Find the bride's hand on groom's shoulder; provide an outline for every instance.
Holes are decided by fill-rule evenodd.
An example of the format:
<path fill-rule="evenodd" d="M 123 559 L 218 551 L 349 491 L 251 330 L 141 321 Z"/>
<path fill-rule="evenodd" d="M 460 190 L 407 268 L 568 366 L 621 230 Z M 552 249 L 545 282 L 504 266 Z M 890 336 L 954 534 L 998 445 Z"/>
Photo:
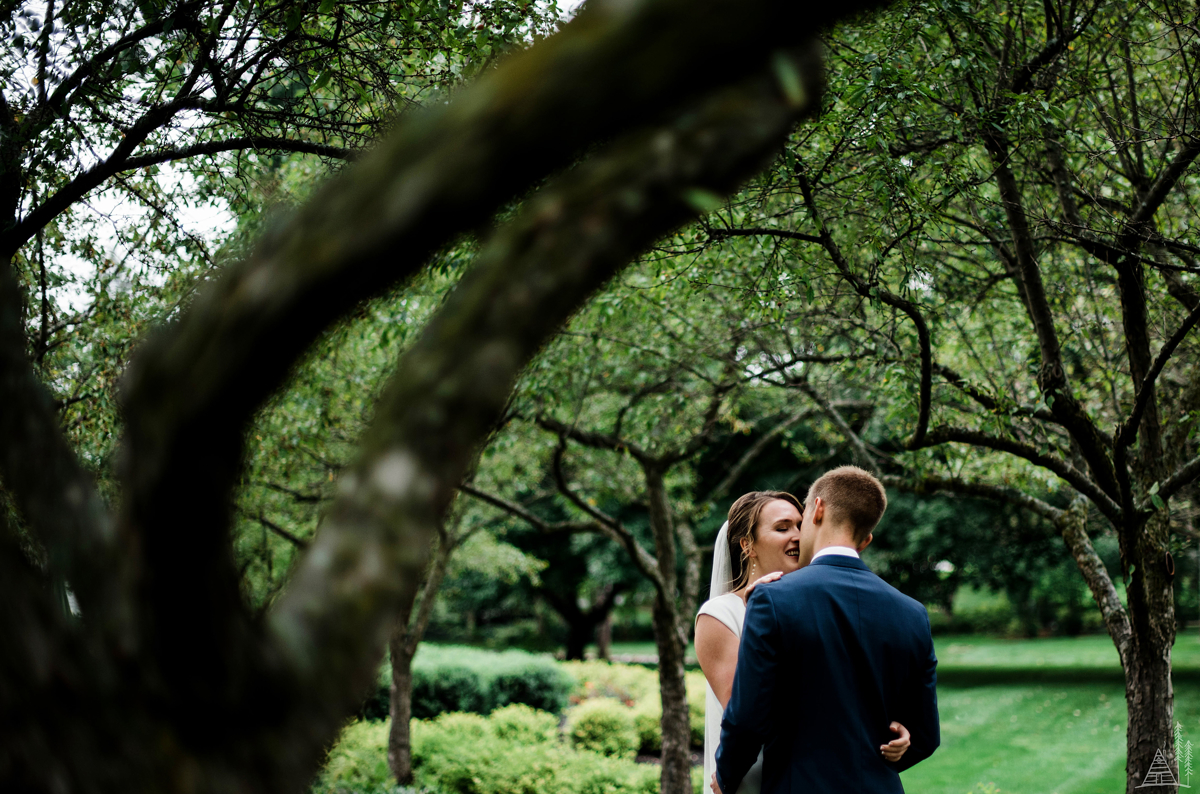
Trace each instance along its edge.
<path fill-rule="evenodd" d="M 777 571 L 765 575 L 750 584 L 740 594 L 744 602 L 748 602 L 749 597 L 753 591 L 758 585 L 779 580 L 783 576 L 782 572 Z"/>
<path fill-rule="evenodd" d="M 888 743 L 881 746 L 880 751 L 885 760 L 892 762 L 899 761 L 911 743 L 911 736 L 909 731 L 900 723 L 894 721 L 890 723 L 889 728 L 892 732 L 899 734 L 898 738 L 894 739 Z"/>

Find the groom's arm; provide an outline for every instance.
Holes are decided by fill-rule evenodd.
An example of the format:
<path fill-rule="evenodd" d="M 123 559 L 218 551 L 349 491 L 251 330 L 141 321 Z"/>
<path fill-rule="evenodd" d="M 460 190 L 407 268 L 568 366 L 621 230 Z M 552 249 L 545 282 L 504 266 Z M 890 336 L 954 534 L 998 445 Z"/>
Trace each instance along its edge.
<path fill-rule="evenodd" d="M 936 669 L 937 661 L 926 613 L 922 654 L 923 660 L 919 666 L 906 698 L 904 713 L 895 717 L 910 730 L 912 743 L 908 750 L 894 766 L 897 771 L 903 771 L 930 757 L 940 744 L 940 724 L 936 694 Z"/>
<path fill-rule="evenodd" d="M 716 773 L 718 785 L 724 794 L 734 794 L 772 732 L 773 706 L 779 694 L 776 690 L 780 633 L 768 587 L 760 587 L 751 595 L 746 613 L 731 696 L 723 716 L 720 744 L 716 753 Z"/>

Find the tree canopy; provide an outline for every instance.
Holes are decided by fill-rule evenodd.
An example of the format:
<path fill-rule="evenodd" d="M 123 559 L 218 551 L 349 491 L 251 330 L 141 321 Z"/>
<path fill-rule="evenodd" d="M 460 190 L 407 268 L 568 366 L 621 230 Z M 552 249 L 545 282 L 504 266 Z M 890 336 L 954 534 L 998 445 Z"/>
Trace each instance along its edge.
<path fill-rule="evenodd" d="M 681 658 L 702 582 L 702 541 L 734 485 L 779 445 L 790 453 L 788 476 L 843 458 L 878 472 L 893 489 L 997 500 L 1060 533 L 1101 610 L 1127 673 L 1130 787 L 1170 732 L 1175 555 L 1191 530 L 1200 460 L 1194 328 L 1200 316 L 1191 210 L 1196 177 L 1194 21 L 1183 4 L 915 1 L 834 29 L 829 26 L 871 6 L 704 0 L 597 2 L 549 39 L 554 10 L 527 3 L 6 4 L 0 23 L 12 46 L 0 59 L 0 197 L 0 352 L 3 633 L 48 654 L 1 656 L 5 713 L 23 714 L 0 770 L 29 789 L 54 788 L 53 769 L 82 789 L 182 787 L 173 771 L 193 769 L 189 790 L 302 786 L 342 718 L 354 711 L 398 613 L 410 605 L 452 504 L 482 525 L 502 511 L 542 537 L 589 533 L 617 545 L 654 592 L 664 711 L 663 792 L 688 786 Z M 249 211 L 293 192 L 305 196 L 294 211 L 253 217 L 221 252 L 182 221 L 188 199 Z M 142 210 L 113 220 L 88 202 L 112 194 Z M 1121 561 L 1114 577 L 1096 552 L 1099 533 L 1115 536 Z M 300 172 L 315 162 L 348 164 L 320 189 Z M 70 585 L 82 612 L 76 620 L 54 604 L 54 583 Z M 61 721 L 37 719 L 30 703 L 60 703 Z M 506 44 L 536 44 L 496 62 Z"/>

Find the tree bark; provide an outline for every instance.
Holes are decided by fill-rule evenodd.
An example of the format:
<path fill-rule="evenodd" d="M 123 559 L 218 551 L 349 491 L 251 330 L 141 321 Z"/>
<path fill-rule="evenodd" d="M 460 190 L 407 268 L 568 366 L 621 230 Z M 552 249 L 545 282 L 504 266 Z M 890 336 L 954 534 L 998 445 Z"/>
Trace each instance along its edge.
<path fill-rule="evenodd" d="M 584 611 L 573 599 L 574 593 L 560 595 L 544 589 L 542 595 L 546 603 L 555 610 L 567 625 L 567 636 L 565 654 L 566 660 L 582 660 L 588 643 L 592 640 L 598 619 L 592 610 Z"/>
<path fill-rule="evenodd" d="M 569 660 L 580 660 L 584 659 L 586 647 L 594 636 L 595 624 L 590 618 L 580 619 L 568 623 L 568 633 L 565 658 Z"/>
<path fill-rule="evenodd" d="M 390 722 L 387 755 L 389 767 L 397 782 L 402 786 L 411 784 L 413 776 L 411 738 L 412 698 L 412 661 L 430 621 L 436 596 L 444 579 L 451 555 L 466 537 L 457 537 L 444 529 L 439 534 L 439 544 L 421 594 L 421 599 L 415 617 L 411 617 L 412 604 L 401 614 L 389 643 L 389 650 L 392 667 L 389 703 Z"/>
<path fill-rule="evenodd" d="M 643 465 L 650 510 L 650 523 L 655 542 L 655 554 L 665 586 L 658 594 L 653 612 L 655 636 L 659 659 L 658 668 L 662 709 L 662 768 L 660 786 L 661 794 L 691 794 L 690 772 L 691 764 L 689 723 L 684 660 L 688 633 L 682 622 L 679 607 L 674 597 L 677 590 L 675 533 L 662 470 L 653 465 Z"/>
<path fill-rule="evenodd" d="M 575 594 L 559 595 L 545 588 L 541 591 L 544 599 L 562 618 L 568 624 L 568 633 L 565 656 L 569 660 L 584 660 L 586 646 L 594 640 L 599 644 L 598 627 L 608 626 L 609 634 L 611 635 L 611 613 L 616 597 L 623 587 L 610 584 L 604 586 L 591 605 L 585 610 L 571 597 Z M 606 642 L 600 658 L 606 659 L 608 655 L 607 643 L 611 641 L 611 637 Z"/>
<path fill-rule="evenodd" d="M 414 654 L 408 654 L 404 647 L 404 631 L 398 630 L 390 646 L 392 670 L 390 692 L 390 725 L 388 739 L 387 759 L 390 770 L 399 785 L 410 785 L 413 779 L 411 737 L 412 699 L 412 662 Z"/>
<path fill-rule="evenodd" d="M 1173 736 L 1173 685 L 1171 677 L 1171 651 L 1175 638 L 1175 614 L 1172 583 L 1167 564 L 1169 528 L 1169 517 L 1165 511 L 1157 511 L 1134 537 L 1132 560 L 1135 566 L 1127 592 L 1132 638 L 1128 661 L 1125 666 L 1128 715 L 1127 751 L 1127 791 L 1131 794 L 1141 785 L 1157 751 L 1161 750 L 1169 766 L 1175 768 Z"/>
<path fill-rule="evenodd" d="M 687 698 L 684 660 L 685 646 L 680 640 L 679 621 L 675 605 L 657 597 L 653 613 L 655 637 L 659 660 L 658 667 L 662 713 L 661 725 L 662 737 L 660 791 L 664 794 L 691 794 L 690 770 L 691 766 L 690 739 L 690 727 Z"/>
<path fill-rule="evenodd" d="M 596 631 L 597 658 L 606 661 L 611 661 L 611 655 L 612 632 L 613 622 L 612 613 L 611 610 L 605 614 L 604 619 Z"/>

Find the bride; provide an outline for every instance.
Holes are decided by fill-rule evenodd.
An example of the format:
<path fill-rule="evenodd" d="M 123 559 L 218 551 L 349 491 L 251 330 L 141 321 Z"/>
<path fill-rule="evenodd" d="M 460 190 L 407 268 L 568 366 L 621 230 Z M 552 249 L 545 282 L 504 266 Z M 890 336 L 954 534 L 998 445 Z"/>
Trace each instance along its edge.
<path fill-rule="evenodd" d="M 699 609 L 695 630 L 695 647 L 697 658 L 708 683 L 705 718 L 704 781 L 711 781 L 715 768 L 715 755 L 720 739 L 722 716 L 731 694 L 747 600 L 757 585 L 773 581 L 806 565 L 810 560 L 800 560 L 799 544 L 803 507 L 794 495 L 780 491 L 759 491 L 745 494 L 733 504 L 716 540 L 709 598 Z M 889 727 L 900 736 L 879 749 L 885 759 L 896 762 L 910 745 L 909 731 L 896 721 Z M 762 768 L 762 754 L 744 780 L 737 794 L 759 794 Z"/>

